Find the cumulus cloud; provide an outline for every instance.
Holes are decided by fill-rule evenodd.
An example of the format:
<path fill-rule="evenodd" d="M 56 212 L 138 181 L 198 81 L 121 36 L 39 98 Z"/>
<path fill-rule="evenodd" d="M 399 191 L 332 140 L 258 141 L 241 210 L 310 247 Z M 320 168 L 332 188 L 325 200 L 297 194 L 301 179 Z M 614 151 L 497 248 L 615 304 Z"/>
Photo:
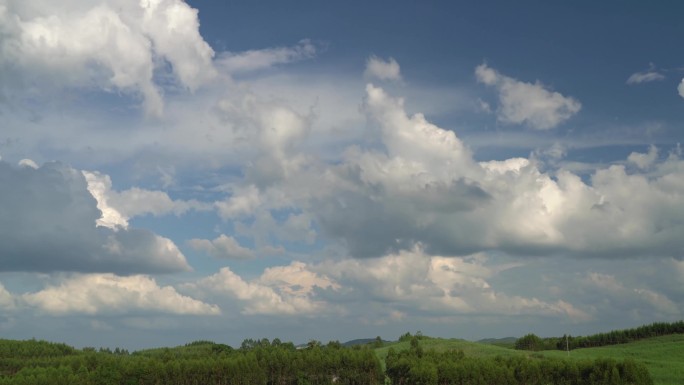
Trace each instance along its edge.
<path fill-rule="evenodd" d="M 248 92 L 225 97 L 218 102 L 214 110 L 223 129 L 234 134 L 233 139 L 242 145 L 238 150 L 250 159 L 243 165 L 246 178 L 245 185 L 250 184 L 257 188 L 262 188 L 290 177 L 298 171 L 306 161 L 306 157 L 299 151 L 302 139 L 310 133 L 313 116 L 312 110 L 305 114 L 299 112 L 281 101 L 270 98 L 263 98 Z M 242 188 L 252 190 L 252 186 Z M 252 191 L 247 191 L 249 195 L 254 195 Z"/>
<path fill-rule="evenodd" d="M 252 214 L 261 203 L 260 194 L 258 188 L 252 184 L 248 186 L 244 187 L 237 186 L 232 189 L 232 195 L 226 200 L 214 203 L 220 216 L 225 219 L 229 219 L 251 214 Z"/>
<path fill-rule="evenodd" d="M 214 240 L 200 239 L 192 239 L 187 243 L 194 249 L 203 251 L 216 258 L 237 259 L 251 259 L 255 257 L 255 253 L 250 249 L 244 247 L 233 237 L 222 234 Z"/>
<path fill-rule="evenodd" d="M 191 270 L 184 256 L 171 240 L 142 229 L 123 229 L 115 230 L 105 227 L 96 227 L 96 221 L 102 218 L 103 213 L 98 209 L 96 200 L 88 190 L 86 180 L 82 173 L 59 163 L 48 163 L 36 169 L 28 167 L 15 168 L 4 162 L 0 162 L 0 201 L 4 203 L 0 209 L 0 269 L 7 271 L 38 271 L 42 272 L 61 271 L 106 272 L 130 273 L 139 272 L 173 272 Z"/>
<path fill-rule="evenodd" d="M 400 72 L 400 67 L 396 60 L 390 57 L 387 61 L 384 60 L 375 56 L 368 57 L 366 64 L 366 68 L 363 75 L 368 78 L 374 78 L 385 81 L 400 81 L 402 78 Z"/>
<path fill-rule="evenodd" d="M 242 308 L 242 313 L 249 315 L 306 315 L 319 314 L 328 311 L 326 302 L 315 298 L 315 288 L 325 289 L 329 288 L 334 289 L 338 287 L 336 283 L 323 275 L 309 271 L 303 263 L 293 262 L 290 266 L 278 267 L 272 267 L 265 270 L 261 277 L 251 280 L 245 280 L 226 267 L 221 269 L 218 273 L 202 279 L 195 283 L 184 285 L 185 289 L 211 295 L 218 303 L 222 300 L 236 300 Z"/>
<path fill-rule="evenodd" d="M 315 57 L 317 49 L 315 45 L 309 40 L 301 40 L 297 45 L 290 47 L 282 47 L 248 51 L 235 53 L 231 52 L 223 52 L 219 54 L 216 60 L 216 65 L 225 72 L 231 74 L 235 74 L 259 70 L 266 69 L 278 64 L 284 64 L 296 61 L 308 59 Z"/>
<path fill-rule="evenodd" d="M 50 314 L 57 315 L 67 315 L 75 313 L 81 313 L 90 315 L 105 314 L 152 313 L 185 314 L 204 315 L 216 315 L 221 313 L 218 306 L 205 303 L 187 296 L 180 295 L 172 286 L 159 286 L 154 279 L 147 276 L 137 275 L 123 277 L 112 274 L 86 274 L 73 276 L 62 281 L 59 285 L 51 286 L 37 292 L 22 295 L 22 300 L 28 304 Z"/>
<path fill-rule="evenodd" d="M 334 279 L 345 289 L 354 291 L 349 297 L 373 302 L 387 306 L 394 312 L 410 309 L 434 316 L 473 315 L 493 314 L 498 315 L 537 315 L 557 317 L 569 317 L 575 321 L 586 321 L 590 316 L 582 310 L 563 300 L 548 301 L 503 293 L 492 287 L 488 280 L 499 273 L 496 268 L 487 265 L 487 257 L 483 253 L 464 257 L 427 256 L 419 246 L 412 250 L 391 254 L 375 259 L 333 261 L 321 263 L 313 270 L 324 272 Z"/>
<path fill-rule="evenodd" d="M 338 291 L 341 287 L 327 276 L 314 272 L 307 264 L 297 261 L 293 261 L 290 265 L 284 266 L 278 266 L 266 268 L 259 279 L 260 283 L 273 287 L 277 287 L 283 292 L 290 295 L 298 295 L 300 296 L 313 294 L 316 287 L 321 288 L 331 288 Z"/>
<path fill-rule="evenodd" d="M 84 175 L 88 184 L 88 189 L 98 202 L 98 208 L 104 213 L 98 223 L 104 226 L 115 226 L 128 227 L 128 218 L 148 214 L 158 216 L 169 214 L 181 215 L 191 210 L 205 211 L 211 209 L 213 205 L 193 200 L 172 200 L 166 192 L 142 189 L 135 187 L 122 191 L 113 191 L 111 179 L 108 175 L 97 172 L 83 171 Z"/>
<path fill-rule="evenodd" d="M 560 255 L 618 257 L 649 255 L 680 257 L 684 244 L 677 234 L 683 230 L 680 218 L 684 217 L 684 186 L 677 181 L 683 180 L 682 161 L 674 152 L 665 161 L 653 163 L 647 174 L 617 165 L 597 169 L 588 181 L 561 167 L 552 174 L 542 171 L 535 159 L 513 158 L 501 161 L 475 162 L 471 153 L 454 133 L 431 124 L 420 114 L 407 116 L 401 99 L 391 97 L 381 89 L 368 85 L 365 106 L 369 119 L 380 128 L 382 149 L 363 149 L 352 147 L 346 152 L 344 161 L 328 168 L 318 182 L 320 194 L 313 196 L 310 211 L 324 235 L 340 241 L 356 257 L 381 256 L 387 253 L 410 249 L 419 242 L 429 254 L 459 255 L 494 249 L 517 255 Z M 636 154 L 631 160 L 641 162 Z M 650 149 L 651 158 L 656 150 Z"/>
<path fill-rule="evenodd" d="M 0 71 L 7 73 L 13 70 L 22 83 L 20 87 L 38 90 L 53 87 L 80 87 L 119 91 L 142 96 L 146 112 L 152 115 L 161 115 L 163 108 L 162 86 L 154 82 L 155 73 L 163 71 L 167 62 L 179 84 L 193 91 L 216 75 L 212 62 L 214 51 L 200 36 L 197 11 L 181 0 L 129 1 L 111 0 L 94 4 L 88 1 L 72 1 L 58 5 L 45 0 L 19 1 L 9 0 L 0 10 L 0 23 L 3 27 L 0 40 Z"/>
<path fill-rule="evenodd" d="M 654 165 L 656 161 L 658 156 L 658 150 L 654 145 L 650 145 L 648 153 L 631 152 L 627 159 L 630 163 L 631 162 L 641 169 L 646 169 Z"/>
<path fill-rule="evenodd" d="M 184 284 L 183 288 L 203 298 L 208 298 L 224 307 L 239 306 L 246 315 L 276 315 L 299 316 L 345 313 L 358 316 L 371 314 L 380 317 L 387 315 L 396 320 L 420 315 L 431 317 L 447 317 L 469 315 L 529 315 L 569 319 L 574 322 L 588 321 L 591 317 L 586 311 L 560 297 L 543 299 L 508 293 L 496 289 L 490 282 L 504 271 L 516 268 L 521 264 L 497 264 L 489 262 L 486 254 L 480 253 L 463 257 L 430 256 L 419 245 L 412 249 L 372 259 L 329 259 L 316 263 L 293 262 L 288 265 L 267 267 L 259 277 L 248 280 L 225 267 L 217 273 L 193 283 Z"/>
<path fill-rule="evenodd" d="M 16 300 L 15 296 L 11 293 L 0 283 L 0 309 L 6 311 L 15 309 L 16 305 Z"/>
<path fill-rule="evenodd" d="M 571 97 L 567 97 L 557 92 L 551 91 L 540 82 L 532 83 L 523 82 L 504 75 L 484 64 L 480 64 L 475 70 L 475 74 L 478 81 L 492 87 L 496 88 L 499 94 L 499 107 L 497 111 L 497 119 L 505 123 L 525 124 L 535 129 L 544 130 L 556 127 L 580 111 L 582 103 Z"/>

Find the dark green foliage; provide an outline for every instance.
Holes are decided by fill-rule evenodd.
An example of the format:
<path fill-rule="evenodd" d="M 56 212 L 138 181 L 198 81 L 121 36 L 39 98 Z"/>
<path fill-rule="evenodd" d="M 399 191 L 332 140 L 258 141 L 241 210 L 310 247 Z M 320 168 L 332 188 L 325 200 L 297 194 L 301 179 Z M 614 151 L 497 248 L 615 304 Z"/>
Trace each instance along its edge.
<path fill-rule="evenodd" d="M 33 341 L 0 341 L 0 385 L 30 384 L 71 385 L 126 385 L 130 384 L 141 385 L 204 385 L 217 384 L 274 385 L 323 384 L 370 385 L 382 384 L 384 380 L 380 362 L 372 350 L 367 348 L 351 349 L 344 348 L 336 343 L 327 347 L 315 342 L 307 349 L 296 349 L 292 343 L 263 340 L 245 340 L 241 349 L 235 350 L 228 346 L 207 341 L 196 341 L 181 347 L 144 350 L 130 354 L 120 349 L 111 350 L 90 348 L 79 351 L 65 345 Z"/>
<path fill-rule="evenodd" d="M 335 341 L 324 345 L 314 339 L 305 347 L 298 349 L 291 343 L 284 343 L 279 340 L 245 340 L 240 349 L 207 341 L 196 341 L 180 347 L 143 350 L 129 354 L 126 350 L 85 348 L 79 351 L 66 345 L 39 341 L 12 341 L 0 340 L 0 385 L 61 385 L 149 385 L 298 385 L 302 384 L 317 385 L 341 384 L 346 385 L 377 385 L 386 383 L 385 378 L 395 385 L 466 385 L 470 384 L 527 385 L 653 385 L 651 378 L 644 364 L 631 360 L 618 361 L 613 359 L 573 360 L 546 358 L 539 353 L 506 357 L 471 357 L 458 350 L 435 351 L 422 346 L 435 340 L 418 333 L 411 335 L 407 333 L 405 339 L 411 347 L 399 353 L 390 348 L 386 360 L 386 373 L 382 372 L 380 361 L 367 344 L 348 348 Z M 539 337 L 531 335 L 526 339 L 536 344 Z"/>
<path fill-rule="evenodd" d="M 542 339 L 534 334 L 528 334 L 523 337 L 517 340 L 515 344 L 515 349 L 521 350 L 538 351 L 543 350 L 543 343 Z"/>
<path fill-rule="evenodd" d="M 618 330 L 587 336 L 574 337 L 572 336 L 554 337 L 541 339 L 533 334 L 529 334 L 517 340 L 515 344 L 515 349 L 536 351 L 543 350 L 560 350 L 596 347 L 621 344 L 633 342 L 643 339 L 674 334 L 684 334 L 684 321 L 669 323 L 655 323 L 638 327 L 632 329 Z"/>

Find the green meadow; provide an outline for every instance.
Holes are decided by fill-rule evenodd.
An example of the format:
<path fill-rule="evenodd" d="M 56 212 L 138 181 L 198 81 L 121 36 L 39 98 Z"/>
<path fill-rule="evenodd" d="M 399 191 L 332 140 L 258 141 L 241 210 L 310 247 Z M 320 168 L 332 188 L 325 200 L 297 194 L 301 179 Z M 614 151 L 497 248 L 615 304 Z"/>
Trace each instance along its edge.
<path fill-rule="evenodd" d="M 452 350 L 461 350 L 469 357 L 521 356 L 538 357 L 544 356 L 577 360 L 604 358 L 610 358 L 618 360 L 629 358 L 642 362 L 647 366 L 655 385 L 684 385 L 684 334 L 672 335 L 650 338 L 631 343 L 592 348 L 575 349 L 569 352 L 555 350 L 535 352 L 516 350 L 491 344 L 473 342 L 457 339 L 447 339 L 426 337 L 420 340 L 420 345 L 426 350 L 435 350 L 440 352 Z M 374 350 L 384 367 L 386 357 L 390 348 L 400 351 L 410 349 L 410 341 L 388 343 L 381 347 Z"/>
<path fill-rule="evenodd" d="M 578 359 L 611 358 L 619 360 L 629 358 L 645 363 L 656 385 L 679 385 L 684 384 L 684 334 L 671 335 L 651 338 L 625 344 L 606 346 L 602 347 L 578 349 L 570 351 L 569 355 L 562 351 L 545 351 L 532 354 L 542 354 L 546 356 L 561 357 L 567 357 L 571 359 Z"/>

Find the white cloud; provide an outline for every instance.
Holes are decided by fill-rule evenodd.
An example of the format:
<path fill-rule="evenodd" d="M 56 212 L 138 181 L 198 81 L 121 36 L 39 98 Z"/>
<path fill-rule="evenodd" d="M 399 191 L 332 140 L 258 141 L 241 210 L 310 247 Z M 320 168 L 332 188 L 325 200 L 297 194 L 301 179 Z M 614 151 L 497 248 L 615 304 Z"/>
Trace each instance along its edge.
<path fill-rule="evenodd" d="M 47 163 L 36 169 L 29 167 L 15 168 L 4 162 L 0 162 L 0 197 L 3 207 L 0 223 L 0 267 L 6 271 L 66 271 L 131 273 L 136 272 L 169 272 L 186 271 L 191 269 L 184 257 L 172 241 L 144 229 L 96 227 L 96 220 L 105 219 L 110 226 L 117 221 L 97 208 L 97 202 L 87 187 L 87 181 L 81 172 L 58 163 Z"/>
<path fill-rule="evenodd" d="M 283 47 L 248 51 L 235 53 L 231 52 L 221 52 L 216 60 L 216 64 L 220 69 L 229 74 L 235 74 L 266 69 L 278 64 L 283 64 L 312 58 L 316 55 L 317 47 L 308 40 L 301 40 L 299 44 L 293 47 Z"/>
<path fill-rule="evenodd" d="M 128 219 L 137 216 L 148 214 L 159 216 L 172 213 L 178 216 L 191 210 L 206 211 L 211 209 L 213 205 L 193 200 L 172 200 L 166 192 L 148 190 L 135 187 L 122 191 L 112 190 L 112 182 L 110 176 L 94 171 L 82 171 L 88 183 L 88 189 L 98 202 L 98 207 L 102 212 L 102 217 L 98 221 L 99 225 L 112 228 L 119 226 L 124 228 L 128 227 Z"/>
<path fill-rule="evenodd" d="M 638 72 L 633 74 L 627 79 L 626 83 L 631 85 L 663 80 L 666 77 L 658 72 L 652 71 L 648 71 L 646 72 Z"/>
<path fill-rule="evenodd" d="M 400 67 L 396 60 L 390 57 L 387 61 L 384 60 L 375 56 L 368 57 L 366 64 L 366 68 L 363 75 L 368 78 L 374 78 L 385 81 L 400 81 L 402 78 L 400 72 Z"/>
<path fill-rule="evenodd" d="M 374 259 L 329 261 L 313 267 L 314 271 L 322 272 L 333 278 L 340 284 L 342 292 L 347 292 L 348 298 L 356 298 L 363 304 L 359 307 L 371 308 L 375 305 L 384 307 L 378 312 L 386 311 L 388 306 L 392 313 L 404 309 L 412 309 L 413 316 L 417 312 L 425 312 L 431 316 L 476 315 L 488 314 L 495 315 L 538 315 L 558 317 L 569 317 L 575 321 L 584 321 L 590 318 L 588 314 L 563 300 L 547 301 L 515 295 L 506 294 L 493 288 L 488 280 L 498 274 L 496 267 L 487 265 L 487 257 L 483 254 L 461 257 L 428 256 L 418 247 L 410 251 L 404 251 Z"/>
<path fill-rule="evenodd" d="M 216 258 L 237 259 L 251 259 L 255 257 L 255 253 L 250 249 L 241 246 L 235 238 L 221 234 L 219 237 L 213 240 L 201 239 L 192 239 L 187 243 L 194 249 L 203 251 Z"/>
<path fill-rule="evenodd" d="M 665 76 L 658 71 L 653 63 L 649 63 L 649 70 L 646 71 L 633 73 L 627 80 L 626 83 L 630 85 L 658 81 L 664 80 Z"/>
<path fill-rule="evenodd" d="M 348 149 L 342 162 L 328 168 L 316 182 L 318 187 L 308 209 L 325 236 L 339 240 L 355 257 L 380 256 L 389 252 L 408 249 L 421 242 L 429 254 L 461 254 L 494 249 L 517 255 L 560 255 L 622 257 L 642 255 L 678 256 L 684 243 L 677 233 L 683 231 L 680 218 L 684 217 L 684 192 L 682 162 L 675 153 L 660 163 L 654 163 L 646 174 L 617 165 L 597 169 L 588 182 L 562 168 L 549 173 L 542 171 L 534 159 L 515 158 L 502 161 L 475 162 L 471 153 L 453 132 L 431 124 L 420 114 L 407 116 L 401 99 L 392 98 L 381 89 L 368 85 L 365 106 L 369 119 L 380 128 L 382 149 Z M 651 158 L 656 150 L 650 149 Z"/>
<path fill-rule="evenodd" d="M 120 91 L 126 93 L 142 95 L 146 112 L 151 115 L 162 115 L 163 103 L 160 87 L 153 79 L 155 72 L 164 71 L 162 62 L 168 63 L 179 84 L 194 90 L 217 74 L 212 64 L 213 50 L 200 36 L 196 10 L 179 0 L 159 0 L 138 2 L 111 0 L 94 4 L 87 1 L 70 1 L 59 6 L 43 0 L 25 1 L 9 0 L 0 13 L 0 24 L 4 25 L 0 48 L 4 54 L 0 56 L 0 72 L 18 71 L 18 76 L 24 87 L 36 90 L 53 87 L 81 87 Z"/>
<path fill-rule="evenodd" d="M 329 288 L 339 290 L 341 286 L 326 276 L 312 271 L 310 266 L 302 262 L 294 261 L 290 265 L 284 266 L 277 266 L 266 268 L 260 277 L 258 282 L 271 287 L 278 287 L 284 294 L 303 296 L 312 295 L 316 287 L 324 289 Z"/>
<path fill-rule="evenodd" d="M 571 97 L 567 97 L 557 92 L 550 91 L 541 83 L 527 83 L 501 74 L 483 63 L 476 68 L 475 73 L 478 81 L 496 88 L 499 94 L 499 101 L 500 105 L 497 111 L 497 118 L 504 123 L 525 124 L 535 129 L 544 130 L 554 128 L 580 111 L 582 103 Z"/>
<path fill-rule="evenodd" d="M 38 292 L 25 294 L 21 297 L 26 303 L 50 314 L 57 315 L 67 315 L 75 313 L 80 313 L 92 315 L 101 314 L 124 314 L 142 312 L 177 314 L 216 315 L 222 313 L 216 305 L 210 305 L 190 297 L 181 295 L 171 286 L 159 286 L 154 279 L 147 276 L 139 275 L 123 277 L 110 274 L 88 274 L 74 276 L 64 280 L 57 286 L 50 286 Z"/>
<path fill-rule="evenodd" d="M 650 145 L 648 153 L 641 153 L 633 152 L 628 156 L 627 160 L 633 163 L 641 169 L 647 169 L 655 164 L 658 157 L 658 150 L 654 145 Z"/>
<path fill-rule="evenodd" d="M 109 205 L 108 201 L 111 188 L 111 179 L 106 175 L 102 175 L 95 172 L 82 172 L 87 182 L 87 189 L 95 199 L 97 202 L 97 207 L 101 212 L 101 217 L 96 220 L 97 225 L 113 229 L 122 228 L 128 228 L 128 218 L 123 215 L 117 210 Z"/>
<path fill-rule="evenodd" d="M 244 315 L 287 315 L 291 316 L 321 314 L 329 311 L 325 302 L 315 298 L 314 287 L 335 289 L 338 285 L 326 277 L 310 271 L 304 263 L 294 262 L 289 266 L 267 268 L 260 278 L 247 281 L 226 267 L 222 268 L 218 273 L 202 279 L 195 283 L 187 284 L 183 287 L 189 290 L 207 294 L 213 294 L 216 301 L 231 299 L 238 301 Z"/>
<path fill-rule="evenodd" d="M 246 215 L 252 214 L 256 208 L 260 205 L 261 201 L 258 188 L 252 184 L 246 187 L 237 187 L 233 189 L 233 193 L 227 200 L 214 203 L 220 216 L 225 219 L 230 219 Z"/>
<path fill-rule="evenodd" d="M 678 86 L 678 92 L 680 96 L 684 98 L 684 77 Z"/>
<path fill-rule="evenodd" d="M 16 300 L 15 296 L 11 293 L 0 283 L 0 309 L 6 311 L 15 309 L 16 305 Z"/>
<path fill-rule="evenodd" d="M 259 188 L 267 186 L 289 177 L 300 169 L 306 161 L 305 156 L 298 151 L 302 139 L 310 132 L 313 112 L 309 111 L 305 114 L 295 110 L 284 103 L 271 97 L 263 98 L 249 92 L 241 92 L 234 95 L 227 96 L 218 101 L 214 112 L 219 120 L 222 130 L 233 133 L 232 139 L 239 146 L 236 150 L 248 157 L 249 161 L 240 163 L 244 168 L 247 184 L 251 183 Z"/>
<path fill-rule="evenodd" d="M 35 169 L 39 168 L 39 167 L 33 160 L 29 159 L 21 159 L 18 163 L 19 166 L 24 167 L 29 167 Z"/>

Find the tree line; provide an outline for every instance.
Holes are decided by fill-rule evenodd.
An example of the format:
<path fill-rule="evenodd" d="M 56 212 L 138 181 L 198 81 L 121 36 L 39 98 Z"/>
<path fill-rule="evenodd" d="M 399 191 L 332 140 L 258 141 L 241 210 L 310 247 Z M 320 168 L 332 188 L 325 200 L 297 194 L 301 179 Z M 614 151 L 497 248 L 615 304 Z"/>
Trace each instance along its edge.
<path fill-rule="evenodd" d="M 653 385 L 652 380 L 645 365 L 631 360 L 618 361 L 611 359 L 586 360 L 582 361 L 523 356 L 484 358 L 467 357 L 462 351 L 449 351 L 445 352 L 423 351 L 417 338 L 411 339 L 411 349 L 397 352 L 390 348 L 386 361 L 386 374 L 393 385 L 462 385 L 479 384 L 516 385 L 543 385 L 547 384 L 564 385 Z"/>
<path fill-rule="evenodd" d="M 282 343 L 278 340 L 270 341 L 264 340 L 246 340 L 239 349 L 207 341 L 194 342 L 183 347 L 147 350 L 130 354 L 124 350 L 66 349 L 61 345 L 41 342 L 0 341 L 0 385 L 134 385 L 299 385 L 324 385 L 328 384 L 375 385 L 384 383 L 384 374 L 379 360 L 370 348 L 344 348 L 338 343 L 323 345 L 319 343 L 298 350 L 292 343 Z M 16 355 L 9 353 L 12 347 L 20 347 L 21 353 Z"/>
<path fill-rule="evenodd" d="M 468 357 L 461 350 L 444 352 L 426 351 L 420 345 L 424 337 L 420 333 L 413 337 L 407 333 L 401 340 L 410 340 L 410 349 L 399 352 L 389 349 L 384 372 L 372 345 L 345 347 L 336 341 L 324 344 L 314 340 L 301 347 L 275 339 L 245 339 L 239 348 L 207 341 L 197 341 L 175 348 L 150 349 L 131 353 L 122 349 L 76 349 L 66 345 L 34 340 L 26 341 L 0 340 L 0 385 L 244 385 L 379 385 L 389 383 L 397 385 L 467 385 L 471 384 L 530 385 L 556 384 L 561 385 L 652 385 L 652 381 L 645 366 L 632 360 L 618 361 L 606 359 L 579 361 L 526 356 L 485 358 Z"/>
<path fill-rule="evenodd" d="M 670 323 L 659 322 L 630 329 L 618 330 L 586 336 L 574 336 L 566 335 L 559 337 L 540 338 L 534 334 L 527 334 L 516 341 L 515 345 L 515 349 L 522 350 L 539 351 L 544 350 L 560 350 L 596 347 L 621 344 L 633 342 L 643 339 L 674 334 L 684 334 L 684 320 Z"/>

